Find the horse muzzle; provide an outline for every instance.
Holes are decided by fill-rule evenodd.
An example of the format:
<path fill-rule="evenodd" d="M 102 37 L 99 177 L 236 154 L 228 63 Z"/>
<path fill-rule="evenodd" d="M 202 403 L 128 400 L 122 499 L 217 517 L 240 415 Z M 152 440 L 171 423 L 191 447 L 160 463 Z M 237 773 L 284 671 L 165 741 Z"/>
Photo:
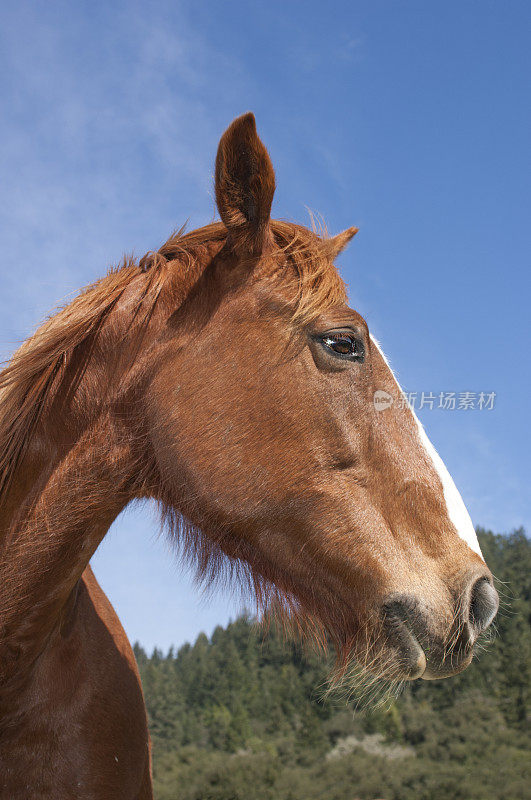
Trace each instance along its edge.
<path fill-rule="evenodd" d="M 479 635 L 489 627 L 497 613 L 499 602 L 490 574 L 482 574 L 471 579 L 455 605 L 450 624 L 441 621 L 441 612 L 435 610 L 415 595 L 405 594 L 394 594 L 387 598 L 382 607 L 383 628 L 387 647 L 393 652 L 400 677 L 411 680 L 421 678 L 428 680 L 448 677 L 463 670 L 470 664 L 473 654 L 473 647 Z"/>

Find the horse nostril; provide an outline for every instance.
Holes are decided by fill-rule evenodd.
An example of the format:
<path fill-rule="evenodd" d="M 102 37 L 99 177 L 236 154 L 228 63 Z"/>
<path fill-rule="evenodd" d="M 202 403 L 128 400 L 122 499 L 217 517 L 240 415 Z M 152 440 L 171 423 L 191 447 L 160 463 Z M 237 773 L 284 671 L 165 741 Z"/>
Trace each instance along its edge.
<path fill-rule="evenodd" d="M 476 581 L 472 588 L 470 596 L 469 617 L 470 624 L 478 631 L 483 631 L 490 625 L 497 613 L 499 602 L 498 594 L 488 579 L 483 577 Z"/>

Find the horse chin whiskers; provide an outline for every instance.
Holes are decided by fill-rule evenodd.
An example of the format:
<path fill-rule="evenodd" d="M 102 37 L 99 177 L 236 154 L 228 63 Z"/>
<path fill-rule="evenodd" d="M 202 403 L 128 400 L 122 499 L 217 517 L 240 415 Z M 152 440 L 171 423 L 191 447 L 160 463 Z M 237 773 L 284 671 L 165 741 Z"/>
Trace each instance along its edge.
<path fill-rule="evenodd" d="M 346 702 L 356 711 L 369 712 L 378 708 L 389 709 L 408 682 L 421 675 L 409 675 L 398 653 L 387 645 L 382 620 L 373 618 L 371 627 L 367 624 L 360 632 L 357 641 L 352 643 L 346 657 L 339 656 L 335 666 L 324 685 L 320 687 L 323 699 L 329 698 Z"/>
<path fill-rule="evenodd" d="M 395 660 L 390 655 L 386 657 L 380 655 L 365 663 L 354 658 L 350 660 L 346 669 L 332 673 L 322 693 L 323 698 L 335 698 L 348 703 L 355 711 L 369 712 L 379 708 L 389 709 L 402 691 L 408 680 L 404 677 Z"/>

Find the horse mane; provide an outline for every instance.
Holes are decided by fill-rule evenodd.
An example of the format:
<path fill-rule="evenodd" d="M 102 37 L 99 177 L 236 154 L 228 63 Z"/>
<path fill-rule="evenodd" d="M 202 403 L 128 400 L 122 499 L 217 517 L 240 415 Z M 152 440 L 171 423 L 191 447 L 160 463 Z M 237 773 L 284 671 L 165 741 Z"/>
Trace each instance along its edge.
<path fill-rule="evenodd" d="M 15 472 L 26 452 L 33 433 L 70 363 L 76 358 L 73 383 L 68 389 L 72 394 L 83 375 L 100 332 L 126 290 L 135 282 L 138 286 L 138 299 L 133 316 L 140 336 L 149 324 L 156 306 L 170 280 L 174 288 L 180 283 L 188 290 L 197 278 L 198 265 L 204 267 L 215 250 L 222 248 L 228 232 L 220 221 L 186 233 L 181 227 L 158 249 L 137 260 L 126 256 L 119 266 L 111 269 L 107 275 L 82 290 L 74 300 L 57 311 L 18 349 L 0 374 L 0 502 L 4 500 Z M 303 226 L 282 221 L 271 221 L 271 230 L 276 246 L 273 258 L 282 256 L 292 264 L 295 270 L 273 269 L 273 278 L 288 286 L 294 305 L 294 318 L 303 321 L 316 316 L 326 307 L 345 300 L 346 294 L 345 286 L 327 253 L 325 228 L 310 230 Z"/>

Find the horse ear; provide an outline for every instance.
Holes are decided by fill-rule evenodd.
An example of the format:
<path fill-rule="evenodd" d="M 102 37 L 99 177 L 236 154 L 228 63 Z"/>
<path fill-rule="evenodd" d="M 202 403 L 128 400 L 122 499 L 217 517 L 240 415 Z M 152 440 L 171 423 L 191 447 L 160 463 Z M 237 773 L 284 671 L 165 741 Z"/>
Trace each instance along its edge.
<path fill-rule="evenodd" d="M 222 136 L 218 148 L 215 173 L 215 189 L 217 206 L 222 220 L 229 232 L 229 238 L 232 245 L 259 254 L 268 235 L 271 206 L 275 189 L 275 174 L 267 151 L 257 134 L 255 118 L 251 112 L 236 118 Z"/>
<path fill-rule="evenodd" d="M 324 246 L 327 256 L 333 261 L 347 246 L 351 240 L 359 230 L 357 227 L 351 227 L 333 237 L 324 240 Z"/>

